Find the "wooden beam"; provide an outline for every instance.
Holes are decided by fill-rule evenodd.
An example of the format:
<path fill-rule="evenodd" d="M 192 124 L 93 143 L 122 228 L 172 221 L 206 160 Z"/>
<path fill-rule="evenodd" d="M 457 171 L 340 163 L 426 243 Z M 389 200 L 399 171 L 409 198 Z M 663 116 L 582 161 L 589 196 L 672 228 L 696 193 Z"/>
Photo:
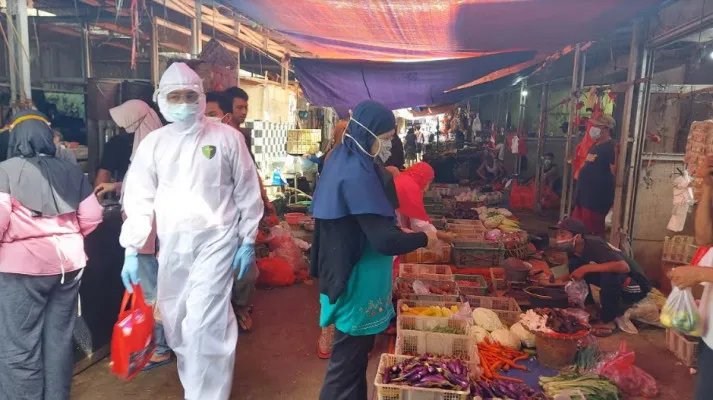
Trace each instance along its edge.
<path fill-rule="evenodd" d="M 201 10 L 203 24 L 212 26 L 218 31 L 245 43 L 258 50 L 264 50 L 263 36 L 242 24 L 239 32 L 235 32 L 234 25 L 234 21 L 230 18 L 222 15 L 218 11 L 206 6 L 202 6 Z M 188 3 L 184 0 L 165 0 L 165 7 L 189 17 L 195 17 L 195 10 L 193 5 Z M 283 58 L 287 51 L 285 47 L 272 40 L 269 40 L 267 54 L 276 58 L 278 62 Z M 156 4 L 164 5 L 164 0 L 153 0 Z"/>

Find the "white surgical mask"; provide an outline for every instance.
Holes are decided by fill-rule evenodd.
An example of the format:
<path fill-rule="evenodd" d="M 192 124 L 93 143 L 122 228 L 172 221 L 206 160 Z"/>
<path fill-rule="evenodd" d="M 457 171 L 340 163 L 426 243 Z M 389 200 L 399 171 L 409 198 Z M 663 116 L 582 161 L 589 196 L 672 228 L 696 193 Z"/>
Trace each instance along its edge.
<path fill-rule="evenodd" d="M 592 127 L 591 129 L 590 127 L 589 133 L 590 137 L 594 140 L 598 140 L 600 138 L 601 134 L 601 128 L 597 127 Z"/>
<path fill-rule="evenodd" d="M 222 123 L 226 115 L 221 116 L 223 117 L 214 117 L 210 116 L 206 117 L 208 120 L 220 123 Z"/>
<path fill-rule="evenodd" d="M 379 139 L 380 145 L 380 150 L 377 154 L 382 161 L 382 162 L 386 162 L 390 157 L 392 153 L 392 143 L 390 139 Z"/>
<path fill-rule="evenodd" d="M 345 131 L 344 136 L 351 138 L 359 148 L 362 152 L 369 156 L 369 157 L 374 158 L 378 155 L 380 155 L 384 146 L 381 139 L 369 129 L 358 121 L 352 118 L 349 120 L 354 122 L 366 130 L 376 139 L 379 144 L 379 146 L 375 154 L 372 155 L 369 151 L 365 150 L 358 142 L 355 138 Z M 391 147 L 389 142 L 389 156 Z"/>
<path fill-rule="evenodd" d="M 169 103 L 166 110 L 165 117 L 168 121 L 173 122 L 180 122 L 185 121 L 196 115 L 199 107 L 199 103 L 191 103 L 193 104 L 183 103 L 173 104 Z"/>

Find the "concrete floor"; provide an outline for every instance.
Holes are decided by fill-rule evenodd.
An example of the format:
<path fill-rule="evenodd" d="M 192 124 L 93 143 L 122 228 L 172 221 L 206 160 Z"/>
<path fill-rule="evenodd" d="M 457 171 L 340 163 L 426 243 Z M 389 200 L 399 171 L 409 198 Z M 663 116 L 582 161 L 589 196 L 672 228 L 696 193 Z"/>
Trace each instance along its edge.
<path fill-rule="evenodd" d="M 327 362 L 316 357 L 316 342 L 319 332 L 317 324 L 318 306 L 316 285 L 301 284 L 286 288 L 258 291 L 255 298 L 255 331 L 240 336 L 232 399 L 237 400 L 312 400 L 317 398 Z M 75 377 L 71 400 L 174 400 L 182 398 L 182 389 L 177 376 L 175 364 L 142 374 L 130 382 L 122 382 L 110 374 L 108 361 L 105 360 Z M 654 376 L 660 384 L 662 393 L 659 399 L 671 399 L 684 400 L 692 398 L 693 380 L 686 367 L 682 366 L 665 347 L 663 330 L 646 330 L 637 336 L 619 334 L 603 340 L 602 347 L 609 352 L 615 350 L 620 339 L 627 339 L 637 355 L 637 364 Z M 373 382 L 379 354 L 386 350 L 386 340 L 380 339 L 373 354 L 368 381 Z"/>

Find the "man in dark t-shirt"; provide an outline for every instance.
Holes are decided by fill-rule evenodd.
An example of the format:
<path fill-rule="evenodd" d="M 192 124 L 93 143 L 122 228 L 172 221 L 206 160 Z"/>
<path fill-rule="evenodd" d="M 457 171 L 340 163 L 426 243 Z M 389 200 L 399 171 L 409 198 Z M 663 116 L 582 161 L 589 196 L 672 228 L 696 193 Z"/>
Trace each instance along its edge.
<path fill-rule="evenodd" d="M 94 186 L 96 187 L 102 184 L 113 182 L 123 182 L 124 177 L 129 167 L 135 133 L 123 133 L 113 137 L 105 144 L 95 180 Z M 115 192 L 120 193 L 120 188 Z"/>
<path fill-rule="evenodd" d="M 597 142 L 590 150 L 577 180 L 575 199 L 575 207 L 572 216 L 583 222 L 589 234 L 604 236 L 605 232 L 605 219 L 614 202 L 614 196 L 615 184 L 613 171 L 615 166 L 615 148 L 611 138 L 611 130 L 615 125 L 615 121 L 611 116 L 601 115 L 591 120 L 592 125 L 589 131 L 589 136 Z"/>
<path fill-rule="evenodd" d="M 577 281 L 583 280 L 600 288 L 601 310 L 601 317 L 602 323 L 594 326 L 594 333 L 603 336 L 610 334 L 615 327 L 615 319 L 622 315 L 624 311 L 639 301 L 645 298 L 652 288 L 650 283 L 637 263 L 600 237 L 587 235 L 587 229 L 581 221 L 574 219 L 565 219 L 558 225 L 554 246 L 568 253 L 570 274 L 559 279 L 567 283 L 571 279 Z"/>

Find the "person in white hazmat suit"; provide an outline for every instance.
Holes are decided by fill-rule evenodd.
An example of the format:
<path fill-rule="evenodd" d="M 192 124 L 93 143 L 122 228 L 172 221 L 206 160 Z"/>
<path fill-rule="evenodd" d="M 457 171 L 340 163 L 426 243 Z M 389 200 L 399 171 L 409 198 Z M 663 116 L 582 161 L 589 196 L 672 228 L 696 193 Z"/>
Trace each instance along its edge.
<path fill-rule="evenodd" d="M 238 333 L 237 323 L 230 301 L 234 270 L 241 276 L 255 266 L 254 245 L 260 220 L 263 214 L 263 204 L 256 170 L 241 134 L 228 125 L 211 121 L 204 117 L 205 97 L 200 77 L 184 63 L 174 63 L 164 73 L 155 96 L 162 114 L 171 124 L 157 130 L 140 144 L 133 160 L 123 197 L 126 219 L 122 227 L 120 243 L 126 250 L 122 278 L 128 291 L 138 282 L 137 251 L 143 246 L 151 231 L 153 218 L 155 213 L 157 234 L 160 243 L 157 303 L 168 343 L 177 356 L 179 375 L 187 400 L 228 400 L 231 390 Z"/>

